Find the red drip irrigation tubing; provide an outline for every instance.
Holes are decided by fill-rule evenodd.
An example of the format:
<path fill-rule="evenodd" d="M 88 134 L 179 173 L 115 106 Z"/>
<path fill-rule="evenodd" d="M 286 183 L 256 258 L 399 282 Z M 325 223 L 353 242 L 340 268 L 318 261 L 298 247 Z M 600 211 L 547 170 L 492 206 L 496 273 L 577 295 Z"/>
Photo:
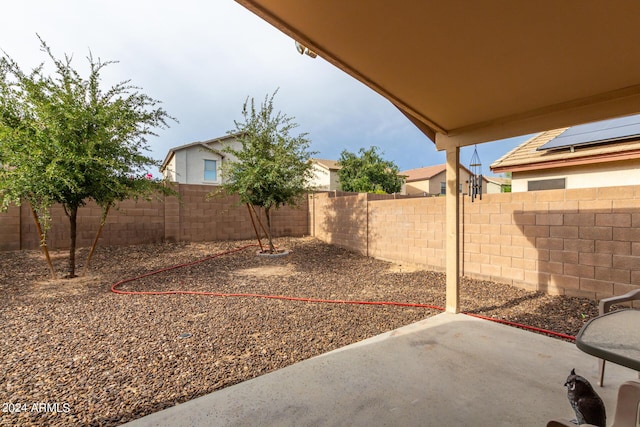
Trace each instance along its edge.
<path fill-rule="evenodd" d="M 247 293 L 227 293 L 200 291 L 173 290 L 169 291 L 125 291 L 117 289 L 121 285 L 164 272 L 197 264 L 212 259 L 244 250 L 251 247 L 255 247 L 255 244 L 251 244 L 240 247 L 219 253 L 187 263 L 179 264 L 157 270 L 134 277 L 118 281 L 111 286 L 111 292 L 123 295 L 197 295 L 221 297 L 233 297 L 256 298 L 271 299 L 303 302 L 360 305 L 392 306 L 422 308 L 445 311 L 445 308 L 439 306 L 419 303 L 408 303 L 389 301 L 371 301 L 337 300 L 313 298 L 296 297 L 280 295 L 257 294 Z M 575 340 L 575 336 L 505 320 L 490 317 L 469 312 L 463 312 L 463 314 L 473 317 L 541 333 L 569 340 Z"/>

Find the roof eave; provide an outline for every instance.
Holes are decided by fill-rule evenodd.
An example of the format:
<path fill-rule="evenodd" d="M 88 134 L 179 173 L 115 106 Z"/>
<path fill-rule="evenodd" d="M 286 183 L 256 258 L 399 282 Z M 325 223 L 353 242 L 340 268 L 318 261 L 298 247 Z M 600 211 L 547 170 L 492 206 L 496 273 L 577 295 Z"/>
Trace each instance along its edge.
<path fill-rule="evenodd" d="M 514 96 L 505 100 L 495 109 L 495 113 L 472 114 L 463 107 L 464 102 L 458 102 L 459 107 L 452 112 L 422 104 L 400 87 L 401 72 L 382 74 L 371 71 L 376 66 L 367 60 L 376 55 L 376 43 L 370 42 L 360 33 L 353 34 L 349 40 L 336 41 L 307 21 L 316 22 L 306 18 L 314 15 L 315 8 L 324 13 L 332 9 L 335 15 L 366 15 L 349 2 L 301 2 L 274 0 L 236 0 L 242 5 L 289 36 L 316 52 L 322 58 L 363 83 L 387 99 L 398 108 L 428 137 L 435 140 L 437 149 L 442 150 L 539 132 L 550 129 L 596 121 L 640 112 L 640 85 L 637 79 L 624 74 L 611 76 L 612 85 L 601 84 L 595 91 L 592 83 L 577 85 L 559 95 L 557 90 L 546 90 L 533 101 L 524 106 L 522 100 Z M 393 22 L 384 41 L 387 58 L 399 57 L 400 64 L 412 64 L 406 57 L 425 58 L 432 54 L 430 43 L 420 43 L 418 50 L 405 47 L 415 45 L 416 32 L 393 31 L 399 24 Z M 433 68 L 442 68 L 444 74 L 455 65 L 465 66 L 466 62 L 456 60 L 467 55 L 462 49 L 457 57 L 433 57 Z M 583 22 L 587 24 L 603 20 L 599 14 L 585 12 L 583 19 L 563 26 L 563 31 L 584 30 L 588 25 L 575 28 Z M 589 49 L 590 38 L 572 49 L 572 55 L 584 63 L 593 49 Z M 608 23 L 618 17 L 633 14 L 638 8 L 633 1 L 625 7 L 613 7 Z M 611 42 L 629 43 L 637 33 L 636 27 L 629 27 L 628 19 L 621 28 L 629 30 L 625 39 L 617 33 L 611 36 Z M 563 76 L 552 78 L 557 73 L 551 73 L 532 87 L 548 88 L 562 83 Z M 448 2 L 414 2 L 413 10 L 423 12 Z M 520 8 L 511 8 L 512 16 L 504 7 L 502 12 L 496 12 L 506 23 L 521 15 Z M 447 22 L 455 16 L 455 6 L 438 8 L 442 14 L 437 21 Z M 555 49 L 548 54 L 546 63 L 554 63 L 558 57 L 565 58 L 571 53 Z M 527 74 L 495 86 L 506 88 L 521 86 Z M 466 89 L 471 96 L 493 82 L 486 81 Z M 517 55 L 512 61 L 519 60 L 523 70 L 529 70 L 526 55 Z M 457 46 L 445 45 L 438 52 L 458 52 Z M 354 56 L 349 54 L 355 47 L 369 55 Z M 618 67 L 624 70 L 633 69 L 638 62 L 628 59 L 629 67 Z M 533 2 L 529 2 L 529 9 L 545 10 Z M 554 40 L 544 39 L 537 45 L 546 46 Z M 486 41 L 499 34 L 487 31 Z M 554 34 L 562 30 L 556 25 L 554 31 L 540 32 Z M 497 63 L 508 62 L 495 58 L 486 61 Z M 451 87 L 448 94 L 456 94 L 456 86 Z M 627 49 L 616 49 L 628 57 Z M 389 45 L 400 46 L 390 53 Z M 568 13 L 572 9 L 565 7 L 564 12 Z M 515 33 L 506 33 L 506 39 Z M 366 7 L 375 8 L 375 4 Z"/>

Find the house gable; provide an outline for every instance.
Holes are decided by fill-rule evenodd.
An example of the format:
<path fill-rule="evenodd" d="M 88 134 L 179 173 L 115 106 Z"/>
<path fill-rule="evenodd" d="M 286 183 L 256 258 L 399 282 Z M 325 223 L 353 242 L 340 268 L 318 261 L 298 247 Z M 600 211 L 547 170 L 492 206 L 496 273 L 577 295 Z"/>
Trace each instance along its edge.
<path fill-rule="evenodd" d="M 237 139 L 237 134 L 224 137 L 190 143 L 170 149 L 160 170 L 164 178 L 174 182 L 186 184 L 198 184 L 219 185 L 223 183 L 222 171 L 224 163 L 236 160 L 233 156 L 224 152 L 224 148 L 230 145 L 236 148 L 240 148 L 240 143 Z"/>

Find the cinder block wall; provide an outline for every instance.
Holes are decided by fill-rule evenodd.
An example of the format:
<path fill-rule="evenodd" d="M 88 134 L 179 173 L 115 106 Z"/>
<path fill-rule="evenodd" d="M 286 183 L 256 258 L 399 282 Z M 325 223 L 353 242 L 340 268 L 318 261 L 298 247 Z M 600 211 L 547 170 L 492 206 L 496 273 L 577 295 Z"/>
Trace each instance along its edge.
<path fill-rule="evenodd" d="M 443 270 L 445 265 L 444 222 L 444 198 L 427 198 L 375 201 L 369 202 L 369 254 L 374 257 L 387 260 L 399 261 L 405 263 L 427 265 L 434 270 Z"/>
<path fill-rule="evenodd" d="M 0 251 L 19 250 L 21 247 L 21 211 L 19 207 L 14 206 L 10 206 L 5 213 L 0 213 Z"/>
<path fill-rule="evenodd" d="M 333 193 L 317 193 L 309 198 L 311 228 L 310 233 L 325 242 L 350 249 L 364 255 L 368 254 L 367 244 L 370 240 L 367 236 L 367 211 L 368 207 L 367 194 L 354 194 L 344 197 L 335 197 Z"/>
<path fill-rule="evenodd" d="M 168 241 L 201 241 L 247 239 L 255 236 L 246 206 L 239 206 L 237 196 L 214 197 L 208 201 L 206 195 L 214 189 L 210 186 L 182 184 L 175 187 L 181 196 L 181 201 L 176 197 L 159 198 L 148 201 L 125 200 L 110 211 L 99 242 L 101 246 L 142 244 Z M 39 239 L 29 205 L 25 203 L 19 207 L 11 206 L 7 212 L 0 213 L 0 251 L 39 248 Z M 272 213 L 272 229 L 274 236 L 302 236 L 308 233 L 308 207 L 305 199 L 299 208 L 285 206 Z M 101 210 L 95 203 L 89 203 L 78 210 L 77 231 L 77 247 L 91 246 L 99 226 Z M 51 227 L 47 236 L 47 243 L 50 249 L 65 249 L 69 247 L 69 221 L 61 206 L 57 205 L 51 208 Z M 267 225 L 263 214 L 262 221 Z"/>
<path fill-rule="evenodd" d="M 164 207 L 162 201 L 154 200 L 150 202 L 126 200 L 111 209 L 108 216 L 99 241 L 100 245 L 125 245 L 162 242 L 164 237 Z M 101 215 L 101 208 L 92 202 L 78 209 L 76 247 L 86 247 L 92 244 L 99 226 Z M 70 234 L 69 227 L 69 220 L 61 205 L 54 205 L 51 210 L 51 227 L 47 233 L 47 244 L 50 249 L 67 249 L 69 245 Z M 20 206 L 20 249 L 37 249 L 39 245 L 39 238 L 29 205 L 25 203 Z M 2 240 L 6 239 L 3 234 Z"/>
<path fill-rule="evenodd" d="M 564 294 L 598 299 L 640 288 L 640 185 L 602 188 L 546 191 L 523 193 L 486 194 L 472 203 L 468 197 L 461 197 L 462 274 L 474 278 L 488 279 L 555 294 Z M 316 195 L 310 214 L 315 220 L 315 227 L 310 233 L 330 243 L 336 243 L 333 236 L 348 233 L 361 238 L 355 240 L 341 239 L 341 245 L 380 259 L 423 265 L 434 270 L 443 270 L 445 265 L 445 211 L 444 198 L 426 198 L 391 200 L 368 200 L 365 207 L 352 196 L 332 199 L 324 195 Z"/>
<path fill-rule="evenodd" d="M 179 190 L 183 204 L 178 203 L 170 208 L 175 214 L 177 208 L 180 226 L 176 239 L 183 241 L 202 241 L 248 239 L 255 237 L 255 233 L 246 205 L 240 205 L 238 196 L 216 196 L 209 198 L 205 197 L 212 191 L 211 186 L 203 185 L 180 185 Z M 308 233 L 308 206 L 303 198 L 301 206 L 297 207 L 286 206 L 279 209 L 272 209 L 272 232 L 274 236 L 301 236 Z M 262 210 L 256 208 L 263 225 L 267 227 L 266 218 Z"/>

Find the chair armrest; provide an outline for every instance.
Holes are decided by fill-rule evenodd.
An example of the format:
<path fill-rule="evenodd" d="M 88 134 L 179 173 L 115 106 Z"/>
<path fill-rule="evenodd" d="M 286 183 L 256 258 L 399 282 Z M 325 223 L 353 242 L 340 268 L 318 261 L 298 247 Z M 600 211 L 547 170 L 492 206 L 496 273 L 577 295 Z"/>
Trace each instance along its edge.
<path fill-rule="evenodd" d="M 600 300 L 599 307 L 599 314 L 602 315 L 610 310 L 611 305 L 631 301 L 636 300 L 640 300 L 640 289 L 636 289 L 625 294 L 618 296 L 611 297 Z"/>
<path fill-rule="evenodd" d="M 567 419 L 560 418 L 556 418 L 556 419 L 551 420 L 547 423 L 546 427 L 597 427 L 590 424 L 582 424 L 579 426 L 576 424 L 572 422 Z"/>

